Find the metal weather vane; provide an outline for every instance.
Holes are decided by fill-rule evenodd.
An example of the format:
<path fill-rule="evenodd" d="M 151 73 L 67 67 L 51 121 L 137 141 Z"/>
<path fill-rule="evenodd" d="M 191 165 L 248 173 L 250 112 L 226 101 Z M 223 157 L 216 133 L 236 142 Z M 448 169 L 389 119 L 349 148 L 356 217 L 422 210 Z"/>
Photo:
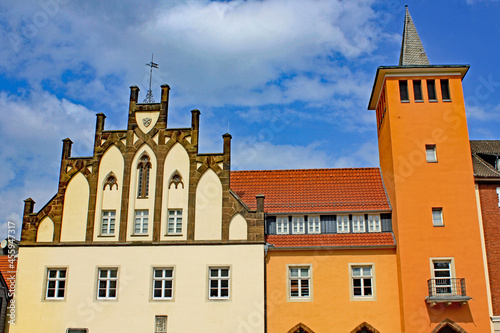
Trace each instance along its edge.
<path fill-rule="evenodd" d="M 153 68 L 157 69 L 159 68 L 159 64 L 153 62 L 153 55 L 155 54 L 152 54 L 152 57 L 151 62 L 146 64 L 146 66 L 150 67 L 150 76 L 149 89 L 147 92 L 146 98 L 144 99 L 143 103 L 153 103 L 155 102 L 153 98 L 152 89 L 151 91 L 152 77 L 152 72 Z"/>

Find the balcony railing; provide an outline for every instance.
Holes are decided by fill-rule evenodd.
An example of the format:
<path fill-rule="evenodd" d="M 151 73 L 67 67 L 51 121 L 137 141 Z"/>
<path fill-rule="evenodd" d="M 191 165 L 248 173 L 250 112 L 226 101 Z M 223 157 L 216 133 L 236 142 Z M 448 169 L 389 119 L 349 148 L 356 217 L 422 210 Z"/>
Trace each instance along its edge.
<path fill-rule="evenodd" d="M 466 295 L 466 291 L 465 278 L 438 278 L 434 279 L 428 279 L 428 290 L 429 294 L 425 300 L 433 306 L 437 304 L 435 303 L 440 303 L 444 302 L 448 305 L 454 302 L 458 302 L 464 304 L 472 298 Z"/>

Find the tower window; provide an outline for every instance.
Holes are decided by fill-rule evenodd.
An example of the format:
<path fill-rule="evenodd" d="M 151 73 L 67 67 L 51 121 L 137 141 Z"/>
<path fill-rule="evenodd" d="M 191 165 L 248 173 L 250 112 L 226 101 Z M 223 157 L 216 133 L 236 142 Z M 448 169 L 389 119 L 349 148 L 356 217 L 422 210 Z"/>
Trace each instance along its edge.
<path fill-rule="evenodd" d="M 423 101 L 422 91 L 421 84 L 421 80 L 413 80 L 413 85 L 414 95 L 415 101 Z"/>
<path fill-rule="evenodd" d="M 407 80 L 401 80 L 399 81 L 400 95 L 400 99 L 402 102 L 405 101 L 409 101 L 408 89 L 408 85 Z"/>
<path fill-rule="evenodd" d="M 426 145 L 426 156 L 427 162 L 437 162 L 436 145 Z"/>
<path fill-rule="evenodd" d="M 137 193 L 138 198 L 147 198 L 149 194 L 149 179 L 150 175 L 151 163 L 149 157 L 145 154 L 141 159 L 140 163 L 138 165 L 138 195 Z"/>
<path fill-rule="evenodd" d="M 429 101 L 435 101 L 437 100 L 435 88 L 435 80 L 433 79 L 428 79 L 427 81 L 426 79 L 427 85 L 428 97 Z"/>
<path fill-rule="evenodd" d="M 442 96 L 443 101 L 447 101 L 451 100 L 449 86 L 449 80 L 447 79 L 442 79 L 440 80 Z"/>

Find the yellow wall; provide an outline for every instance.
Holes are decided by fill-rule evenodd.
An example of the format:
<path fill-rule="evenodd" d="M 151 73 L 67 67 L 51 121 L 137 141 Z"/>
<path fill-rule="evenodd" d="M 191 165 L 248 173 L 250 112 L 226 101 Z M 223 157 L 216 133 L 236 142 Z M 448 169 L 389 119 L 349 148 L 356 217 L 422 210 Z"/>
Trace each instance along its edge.
<path fill-rule="evenodd" d="M 236 214 L 231 220 L 230 222 L 229 231 L 229 240 L 247 240 L 247 233 L 248 227 L 247 222 L 244 217 L 240 214 Z"/>
<path fill-rule="evenodd" d="M 88 328 L 90 332 L 154 332 L 154 315 L 168 315 L 168 333 L 195 332 L 264 332 L 264 268 L 263 245 L 227 245 L 223 246 L 188 246 L 56 247 L 20 248 L 16 288 L 16 325 L 11 327 L 11 333 L 39 332 L 44 333 L 65 332 L 68 327 Z M 231 266 L 230 295 L 230 300 L 217 301 L 208 300 L 208 269 L 210 265 Z M 118 301 L 95 301 L 97 267 L 119 267 Z M 174 301 L 151 301 L 152 267 L 174 267 Z M 68 274 L 66 300 L 61 301 L 44 300 L 46 268 L 68 267 Z"/>
<path fill-rule="evenodd" d="M 37 231 L 37 236 L 36 241 L 39 242 L 52 242 L 54 237 L 54 224 L 52 220 L 47 216 L 41 221 Z"/>
<path fill-rule="evenodd" d="M 386 78 L 387 106 L 386 122 L 381 129 L 379 138 L 382 172 L 393 210 L 393 225 L 398 247 L 398 263 L 401 283 L 400 287 L 404 325 L 402 330 L 408 332 L 430 332 L 438 323 L 447 318 L 456 322 L 468 332 L 486 332 L 490 330 L 485 277 L 482 258 L 480 234 L 475 197 L 471 157 L 460 75 L 440 75 L 431 73 L 430 76 L 407 75 Z M 475 299 L 464 306 L 454 305 L 446 307 L 442 304 L 432 308 L 424 302 L 427 294 L 427 280 L 431 278 L 430 258 L 454 258 L 455 277 L 466 279 L 467 295 Z M 442 102 L 439 80 L 436 80 L 436 92 L 439 102 L 431 102 L 427 100 L 426 78 L 449 79 L 452 102 Z M 408 81 L 410 103 L 400 102 L 398 79 L 422 79 L 423 103 L 414 102 L 412 81 Z M 443 207 L 444 227 L 434 227 L 432 223 L 432 207 Z M 438 163 L 426 163 L 425 144 L 436 144 Z M 394 171 L 394 182 L 390 179 Z"/>
<path fill-rule="evenodd" d="M 85 241 L 88 213 L 88 208 L 90 188 L 88 182 L 81 172 L 79 172 L 71 179 L 67 187 L 64 199 L 64 204 L 62 220 L 61 241 Z"/>
<path fill-rule="evenodd" d="M 389 249 L 363 250 L 317 250 L 304 251 L 269 251 L 267 259 L 267 299 L 268 333 L 281 333 L 286 332 L 296 325 L 301 322 L 317 333 L 328 332 L 349 332 L 357 326 L 365 321 L 381 332 L 399 332 L 400 327 L 399 312 L 399 298 L 397 288 L 397 278 L 395 250 Z M 287 300 L 288 285 L 287 266 L 295 264 L 312 264 L 312 301 L 297 302 Z M 376 300 L 365 301 L 351 300 L 350 271 L 350 264 L 374 264 Z"/>

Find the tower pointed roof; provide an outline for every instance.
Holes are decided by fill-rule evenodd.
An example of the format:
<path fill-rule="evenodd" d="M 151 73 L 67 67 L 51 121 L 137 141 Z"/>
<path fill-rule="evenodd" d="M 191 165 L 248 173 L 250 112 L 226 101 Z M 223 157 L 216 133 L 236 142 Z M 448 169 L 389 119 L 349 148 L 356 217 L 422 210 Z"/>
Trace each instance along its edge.
<path fill-rule="evenodd" d="M 400 55 L 399 66 L 412 65 L 428 65 L 430 64 L 418 34 L 411 17 L 407 5 L 406 9 L 404 26 L 402 42 L 401 51 Z"/>

